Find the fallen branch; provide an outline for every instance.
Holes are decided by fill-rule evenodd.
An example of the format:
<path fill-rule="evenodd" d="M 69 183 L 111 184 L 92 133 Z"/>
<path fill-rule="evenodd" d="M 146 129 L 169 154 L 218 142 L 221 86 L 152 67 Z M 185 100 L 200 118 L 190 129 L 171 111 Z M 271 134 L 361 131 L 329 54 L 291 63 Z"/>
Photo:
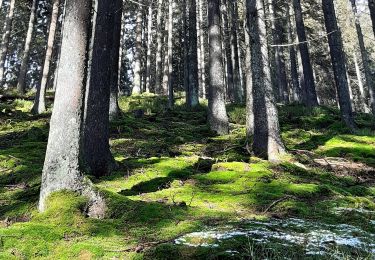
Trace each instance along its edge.
<path fill-rule="evenodd" d="M 271 203 L 263 212 L 263 214 L 265 214 L 276 205 L 279 203 L 284 201 L 290 198 L 294 198 L 294 196 L 288 195 L 285 196 Z"/>

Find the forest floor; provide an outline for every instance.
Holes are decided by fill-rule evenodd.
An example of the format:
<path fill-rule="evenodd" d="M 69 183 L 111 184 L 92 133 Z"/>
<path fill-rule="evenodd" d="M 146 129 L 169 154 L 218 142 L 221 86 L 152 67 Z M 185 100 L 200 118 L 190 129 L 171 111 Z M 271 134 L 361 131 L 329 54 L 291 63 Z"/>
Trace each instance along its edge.
<path fill-rule="evenodd" d="M 228 106 L 231 124 L 231 134 L 217 138 L 207 127 L 205 106 L 189 112 L 179 101 L 174 111 L 167 111 L 165 100 L 151 95 L 120 99 L 123 115 L 111 125 L 111 145 L 118 167 L 112 176 L 92 180 L 108 200 L 108 217 L 102 220 L 87 219 L 83 209 L 85 199 L 68 192 L 55 193 L 49 200 L 49 210 L 41 215 L 36 210 L 48 133 L 49 114 L 34 116 L 29 113 L 32 103 L 24 100 L 16 100 L 0 105 L 0 259 L 25 259 L 36 258 L 59 259 L 220 259 L 231 258 L 235 259 L 321 258 L 375 258 L 375 122 L 367 115 L 357 115 L 358 130 L 356 134 L 350 134 L 340 121 L 338 110 L 326 108 L 307 109 L 294 105 L 280 107 L 282 135 L 289 152 L 277 166 L 250 156 L 246 147 L 245 128 L 245 110 L 243 106 Z"/>

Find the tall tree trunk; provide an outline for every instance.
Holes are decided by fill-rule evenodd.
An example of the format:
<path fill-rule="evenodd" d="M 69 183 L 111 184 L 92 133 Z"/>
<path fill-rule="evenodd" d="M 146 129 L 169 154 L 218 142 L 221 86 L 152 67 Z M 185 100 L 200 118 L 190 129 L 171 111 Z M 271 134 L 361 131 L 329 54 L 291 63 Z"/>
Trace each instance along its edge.
<path fill-rule="evenodd" d="M 245 83 L 246 87 L 246 131 L 247 137 L 248 139 L 254 135 L 254 119 L 253 94 L 253 90 L 251 64 L 251 55 L 250 36 L 250 32 L 249 23 L 247 15 L 244 21 L 245 39 L 245 75 L 246 79 Z M 244 6 L 246 9 L 246 0 L 242 0 L 244 1 Z"/>
<path fill-rule="evenodd" d="M 369 6 L 370 14 L 372 22 L 372 26 L 374 34 L 375 37 L 375 0 L 368 0 L 369 2 Z"/>
<path fill-rule="evenodd" d="M 186 104 L 190 104 L 191 103 L 190 99 L 189 90 L 189 30 L 187 10 L 188 4 L 187 6 L 187 1 L 183 1 L 182 7 L 183 9 L 182 13 L 183 15 L 183 28 L 184 34 L 183 38 L 184 42 L 183 41 L 184 53 L 184 87 L 186 94 Z"/>
<path fill-rule="evenodd" d="M 0 46 L 0 85 L 2 85 L 3 84 L 5 80 L 4 75 L 5 77 L 5 64 L 8 51 L 10 37 L 12 25 L 13 21 L 15 4 L 15 0 L 11 0 L 9 5 L 9 9 L 5 20 L 2 40 Z"/>
<path fill-rule="evenodd" d="M 366 113 L 369 113 L 370 111 L 367 101 L 367 95 L 365 91 L 362 78 L 362 74 L 359 63 L 358 58 L 356 53 L 354 53 L 353 58 L 356 71 L 357 78 L 359 91 L 361 103 L 362 105 L 362 111 Z"/>
<path fill-rule="evenodd" d="M 229 2 L 231 18 L 230 40 L 231 54 L 232 59 L 231 61 L 233 65 L 233 72 L 234 102 L 237 103 L 242 103 L 243 101 L 243 89 L 241 84 L 240 69 L 240 64 L 238 46 L 238 33 L 237 35 L 238 29 L 238 10 L 236 0 L 228 0 L 231 2 Z"/>
<path fill-rule="evenodd" d="M 60 64 L 58 71 L 57 89 L 54 107 L 51 119 L 49 137 L 45 161 L 43 170 L 39 204 L 39 211 L 45 211 L 47 207 L 46 202 L 47 197 L 53 192 L 57 191 L 68 190 L 74 191 L 89 197 L 89 205 L 92 205 L 96 210 L 88 213 L 98 217 L 104 215 L 104 201 L 100 195 L 93 190 L 89 180 L 84 177 L 81 163 L 82 159 L 82 147 L 83 109 L 85 105 L 86 71 L 88 55 L 87 54 L 89 38 L 90 19 L 90 13 L 92 5 L 92 1 L 84 1 L 66 0 L 65 5 L 65 10 L 66 14 L 63 26 L 61 54 Z"/>
<path fill-rule="evenodd" d="M 189 59 L 188 57 L 189 64 L 189 74 L 188 95 L 190 96 L 188 106 L 191 108 L 196 107 L 199 103 L 199 87 L 198 72 L 197 41 L 197 31 L 196 24 L 197 16 L 196 0 L 189 0 Z"/>
<path fill-rule="evenodd" d="M 285 59 L 284 48 L 280 46 L 284 41 L 284 34 L 285 34 L 283 26 L 285 21 L 282 16 L 277 15 L 282 11 L 278 9 L 276 3 L 275 5 L 275 0 L 272 0 L 272 5 L 274 16 L 273 15 L 274 21 L 274 25 L 275 31 L 273 32 L 274 36 L 275 52 L 276 78 L 276 82 L 278 86 L 280 101 L 284 103 L 289 103 L 289 93 L 287 80 L 286 69 Z"/>
<path fill-rule="evenodd" d="M 85 165 L 91 174 L 98 177 L 110 174 L 110 172 L 113 161 L 109 146 L 109 106 L 111 87 L 111 79 L 112 61 L 111 57 L 113 44 L 113 17 L 114 13 L 113 0 L 100 0 L 95 3 L 97 4 L 93 20 L 94 23 L 92 37 L 92 51 L 90 54 L 90 62 L 89 66 L 90 70 L 85 95 L 83 139 L 83 153 Z"/>
<path fill-rule="evenodd" d="M 59 9 L 60 0 L 54 0 L 53 2 L 51 18 L 47 43 L 47 47 L 46 54 L 44 62 L 41 82 L 39 86 L 37 87 L 37 91 L 32 111 L 35 114 L 40 114 L 46 112 L 45 95 L 47 87 L 48 79 L 52 57 L 53 50 L 55 39 Z"/>
<path fill-rule="evenodd" d="M 169 86 L 171 81 L 171 77 L 172 75 L 170 71 L 170 67 L 172 68 L 173 40 L 172 41 L 173 33 L 173 10 L 172 1 L 174 0 L 168 0 L 167 4 L 168 8 L 168 17 L 166 17 L 165 26 L 165 30 L 166 34 L 165 39 L 166 44 L 165 48 L 164 57 L 164 64 L 163 79 L 162 90 L 162 94 L 165 95 L 169 94 Z"/>
<path fill-rule="evenodd" d="M 278 115 L 272 84 L 271 73 L 269 65 L 269 61 L 267 43 L 267 34 L 265 20 L 263 0 L 247 0 L 247 9 L 249 26 L 250 30 L 251 48 L 252 57 L 251 57 L 253 81 L 254 109 L 254 135 L 253 150 L 255 155 L 260 157 L 267 158 L 271 161 L 278 161 L 280 156 L 285 153 L 285 149 L 281 139 L 279 126 Z"/>
<path fill-rule="evenodd" d="M 206 38 L 204 28 L 204 9 L 205 11 L 204 4 L 204 0 L 198 0 L 198 8 L 199 18 L 197 23 L 198 27 L 199 47 L 198 51 L 199 57 L 199 79 L 200 93 L 202 98 L 206 98 L 206 44 Z"/>
<path fill-rule="evenodd" d="M 296 26 L 299 43 L 299 49 L 300 51 L 303 70 L 303 100 L 306 106 L 311 107 L 318 106 L 318 102 L 315 85 L 312 66 L 311 64 L 310 57 L 306 35 L 304 21 L 303 22 L 302 10 L 300 0 L 293 0 L 293 4 L 295 16 Z"/>
<path fill-rule="evenodd" d="M 29 21 L 27 34 L 26 37 L 23 55 L 18 80 L 17 89 L 20 94 L 25 94 L 26 76 L 28 67 L 30 51 L 31 43 L 33 35 L 35 22 L 36 20 L 36 14 L 38 2 L 38 0 L 33 0 L 31 8 Z"/>
<path fill-rule="evenodd" d="M 293 101 L 299 103 L 301 102 L 301 88 L 299 83 L 298 68 L 298 61 L 296 49 L 294 45 L 290 45 L 289 48 L 290 70 L 291 75 L 292 91 Z M 291 20 L 291 14 L 290 7 L 291 6 L 287 5 L 287 13 L 288 19 L 287 17 L 288 38 L 288 42 L 296 42 L 295 31 L 294 33 L 293 26 Z"/>
<path fill-rule="evenodd" d="M 156 56 L 156 60 L 155 87 L 155 92 L 159 94 L 162 92 L 161 88 L 162 88 L 161 84 L 162 70 L 162 51 L 163 37 L 162 26 L 163 6 L 163 0 L 157 0 L 157 18 L 156 39 L 157 45 Z"/>
<path fill-rule="evenodd" d="M 113 41 L 111 49 L 111 69 L 110 92 L 109 118 L 111 120 L 116 118 L 120 114 L 120 110 L 118 102 L 119 88 L 119 81 L 121 64 L 120 61 L 120 55 L 121 47 L 120 49 L 121 41 L 122 20 L 123 14 L 123 0 L 113 0 L 113 3 L 111 5 L 112 9 L 112 13 L 113 37 Z"/>
<path fill-rule="evenodd" d="M 348 81 L 346 74 L 345 58 L 343 50 L 343 46 L 341 37 L 341 33 L 338 27 L 337 22 L 333 1 L 334 0 L 322 0 L 322 3 L 326 30 L 328 34 L 328 39 L 330 50 L 331 59 L 333 68 L 334 76 L 336 84 L 340 108 L 343 121 L 345 122 L 349 129 L 353 130 L 356 128 L 354 120 L 352 111 L 352 107 L 350 99 Z"/>
<path fill-rule="evenodd" d="M 222 58 L 222 42 L 220 26 L 220 0 L 208 0 L 209 47 L 209 51 L 210 55 L 209 58 L 210 80 L 208 100 L 208 121 L 211 129 L 217 133 L 223 135 L 229 133 L 229 125 L 225 102 L 225 97 L 224 70 Z"/>
<path fill-rule="evenodd" d="M 153 8 L 152 3 L 149 3 L 148 10 L 148 17 L 147 22 L 148 20 L 147 29 L 148 27 L 147 32 L 148 32 L 147 37 L 147 50 L 146 75 L 146 90 L 144 90 L 148 93 L 150 92 L 151 82 L 151 60 L 152 48 L 153 36 L 152 32 L 153 18 Z"/>
<path fill-rule="evenodd" d="M 372 113 L 375 117 L 375 81 L 372 74 L 370 60 L 368 53 L 365 46 L 364 37 L 362 31 L 361 24 L 360 26 L 359 14 L 357 10 L 356 1 L 357 0 L 350 0 L 352 5 L 352 9 L 355 16 L 355 24 L 357 35 L 361 56 L 363 63 L 364 72 L 367 86 L 368 86 L 370 97 L 370 102 Z"/>
<path fill-rule="evenodd" d="M 227 91 L 227 97 L 230 101 L 234 101 L 234 87 L 233 64 L 232 59 L 231 44 L 229 34 L 229 18 L 228 1 L 232 1 L 230 0 L 222 0 L 221 5 L 221 13 L 223 21 L 223 29 L 222 27 L 224 42 L 224 52 L 226 56 L 224 62 L 225 65 L 226 63 L 226 71 Z"/>
<path fill-rule="evenodd" d="M 134 80 L 132 94 L 139 94 L 142 92 L 141 79 L 141 68 L 142 46 L 142 39 L 143 11 L 143 7 L 142 5 L 138 5 L 137 15 L 136 20 L 136 34 L 135 45 L 134 66 Z"/>
<path fill-rule="evenodd" d="M 167 44 L 166 48 L 164 64 L 163 87 L 163 95 L 167 95 L 168 93 L 169 101 L 169 108 L 173 107 L 174 101 L 173 91 L 172 78 L 173 66 L 172 62 L 173 62 L 172 58 L 173 52 L 173 0 L 168 0 L 168 18 L 166 22 L 166 30 L 167 34 L 166 39 Z"/>

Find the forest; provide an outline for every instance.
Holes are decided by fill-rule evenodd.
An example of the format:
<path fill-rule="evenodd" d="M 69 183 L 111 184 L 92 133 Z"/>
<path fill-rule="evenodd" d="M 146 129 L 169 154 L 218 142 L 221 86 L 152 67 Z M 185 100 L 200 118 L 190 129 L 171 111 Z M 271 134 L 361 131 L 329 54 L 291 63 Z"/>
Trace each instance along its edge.
<path fill-rule="evenodd" d="M 375 259 L 375 0 L 0 0 L 0 259 L 309 259 Z"/>

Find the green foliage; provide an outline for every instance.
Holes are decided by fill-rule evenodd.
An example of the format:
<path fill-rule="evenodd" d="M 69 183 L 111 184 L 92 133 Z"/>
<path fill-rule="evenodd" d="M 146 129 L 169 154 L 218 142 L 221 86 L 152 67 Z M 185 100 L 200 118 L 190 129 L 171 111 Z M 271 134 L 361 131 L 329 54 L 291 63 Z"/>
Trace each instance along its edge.
<path fill-rule="evenodd" d="M 1 107 L 7 111 L 0 114 L 0 217 L 3 221 L 0 230 L 0 258 L 9 259 L 35 258 L 60 259 L 109 259 L 113 258 L 148 259 L 185 259 L 230 258 L 227 250 L 237 250 L 243 258 L 258 256 L 262 258 L 300 258 L 304 256 L 300 248 L 285 249 L 272 244 L 263 246 L 239 239 L 230 242 L 217 249 L 187 247 L 174 245 L 173 239 L 187 233 L 201 230 L 208 225 L 223 225 L 245 219 L 266 219 L 271 216 L 284 217 L 295 217 L 335 224 L 350 224 L 375 233 L 374 227 L 367 224 L 375 217 L 357 211 L 350 214 L 335 214 L 335 208 L 347 208 L 375 210 L 375 189 L 370 185 L 374 178 L 366 172 L 344 172 L 317 165 L 312 158 L 336 157 L 374 167 L 375 149 L 375 138 L 365 115 L 359 115 L 358 120 L 360 127 L 358 134 L 352 135 L 343 128 L 337 111 L 326 108 L 318 108 L 311 111 L 299 106 L 286 106 L 281 108 L 280 114 L 284 140 L 291 154 L 278 166 L 250 156 L 245 148 L 244 107 L 234 106 L 229 108 L 232 127 L 230 135 L 220 137 L 214 136 L 206 125 L 206 114 L 204 106 L 194 111 L 187 110 L 182 103 L 177 103 L 175 110 L 169 112 L 165 99 L 150 95 L 120 99 L 120 105 L 124 112 L 111 126 L 111 147 L 119 166 L 113 174 L 93 182 L 102 191 L 108 201 L 108 216 L 102 220 L 87 219 L 85 215 L 86 199 L 70 192 L 60 192 L 52 195 L 48 200 L 49 208 L 44 214 L 37 213 L 36 208 L 48 131 L 48 120 L 46 116 L 36 117 L 22 111 L 27 105 L 19 101 Z M 144 115 L 137 117 L 134 110 L 144 110 Z M 359 181 L 370 178 L 369 183 Z M 307 154 L 299 151 L 307 150 Z"/>

